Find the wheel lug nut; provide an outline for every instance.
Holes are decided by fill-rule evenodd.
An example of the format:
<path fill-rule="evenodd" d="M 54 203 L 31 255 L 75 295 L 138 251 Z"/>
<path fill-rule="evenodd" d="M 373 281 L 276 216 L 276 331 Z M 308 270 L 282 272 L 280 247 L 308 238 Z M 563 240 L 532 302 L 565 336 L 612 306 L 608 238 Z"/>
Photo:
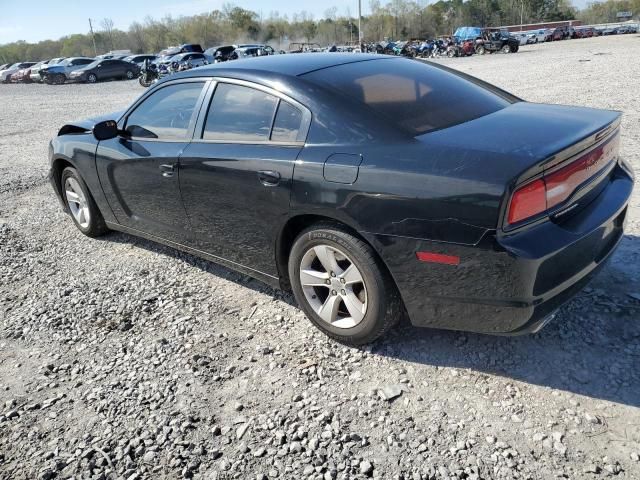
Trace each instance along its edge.
<path fill-rule="evenodd" d="M 325 283 L 328 285 L 332 284 L 331 283 L 331 282 L 328 278 Z"/>
<path fill-rule="evenodd" d="M 340 278 L 340 282 L 344 284 L 346 283 L 346 280 L 344 278 Z"/>
<path fill-rule="evenodd" d="M 333 290 L 332 291 L 332 295 L 335 295 L 333 296 L 337 295 L 337 291 Z"/>
<path fill-rule="evenodd" d="M 345 296 L 346 294 L 346 290 L 342 289 L 344 290 L 341 290 L 341 295 Z"/>
<path fill-rule="evenodd" d="M 331 276 L 334 277 L 336 276 L 335 272 L 331 272 Z"/>

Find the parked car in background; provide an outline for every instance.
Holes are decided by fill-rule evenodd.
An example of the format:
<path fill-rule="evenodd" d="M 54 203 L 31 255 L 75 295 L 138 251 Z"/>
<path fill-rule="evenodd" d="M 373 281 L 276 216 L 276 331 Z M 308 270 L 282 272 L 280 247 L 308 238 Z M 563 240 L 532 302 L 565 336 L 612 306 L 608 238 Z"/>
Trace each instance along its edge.
<path fill-rule="evenodd" d="M 197 67 L 205 65 L 209 63 L 204 53 L 189 52 L 175 55 L 170 59 L 170 63 L 175 67 L 173 69 L 182 67 L 183 68 L 188 65 L 192 67 Z"/>
<path fill-rule="evenodd" d="M 475 50 L 477 54 L 481 55 L 487 53 L 501 52 L 502 53 L 514 53 L 518 52 L 520 44 L 519 40 L 517 38 L 505 31 L 499 30 L 484 30 L 481 39 L 476 40 Z"/>
<path fill-rule="evenodd" d="M 203 53 L 204 51 L 200 44 L 184 44 L 179 47 L 179 53 L 189 53 L 187 52 Z"/>
<path fill-rule="evenodd" d="M 137 77 L 140 71 L 140 67 L 131 62 L 117 59 L 100 59 L 74 71 L 70 72 L 68 77 L 70 81 L 79 82 L 95 83 L 101 81 L 115 79 L 126 79 L 131 80 Z"/>
<path fill-rule="evenodd" d="M 235 45 L 225 45 L 223 46 L 217 46 L 207 49 L 204 53 L 210 63 L 219 62 L 230 60 L 230 58 L 234 51 L 238 47 Z"/>
<path fill-rule="evenodd" d="M 54 65 L 65 59 L 62 57 L 58 57 L 52 59 L 39 62 L 31 68 L 30 79 L 34 82 L 41 82 L 42 78 L 40 74 L 40 70 L 45 67 Z"/>
<path fill-rule="evenodd" d="M 251 46 L 239 46 L 235 50 L 231 55 L 230 59 L 240 59 L 247 58 L 270 55 L 274 53 L 273 48 L 263 45 L 253 45 Z M 339 51 L 345 51 L 344 49 Z"/>
<path fill-rule="evenodd" d="M 45 67 L 40 69 L 40 74 L 44 82 L 50 84 L 64 84 L 68 78 L 69 73 L 93 62 L 97 59 L 93 58 L 85 57 L 70 57 L 54 65 L 48 65 Z"/>
<path fill-rule="evenodd" d="M 533 41 L 530 41 L 529 35 L 525 32 L 512 32 L 511 35 L 516 38 L 519 42 L 520 46 L 526 45 L 530 43 L 533 43 Z"/>
<path fill-rule="evenodd" d="M 556 27 L 553 31 L 551 39 L 553 41 L 557 41 L 564 40 L 564 30 L 560 27 Z"/>
<path fill-rule="evenodd" d="M 12 83 L 32 83 L 30 76 L 32 67 L 28 67 L 21 69 L 11 75 L 9 81 Z M 36 63 L 34 66 L 38 64 Z"/>
<path fill-rule="evenodd" d="M 538 43 L 547 41 L 548 34 L 545 29 L 541 29 L 539 30 L 531 31 L 527 33 L 528 36 L 531 41 L 531 43 Z"/>
<path fill-rule="evenodd" d="M 154 62 L 157 58 L 157 56 L 152 54 L 141 54 L 137 55 L 131 55 L 123 59 L 126 61 L 128 61 L 136 64 L 140 67 L 144 62 L 146 59 L 150 62 Z"/>
<path fill-rule="evenodd" d="M 9 83 L 11 80 L 11 76 L 16 73 L 20 70 L 34 65 L 38 62 L 19 62 L 15 63 L 0 71 L 0 82 L 5 83 Z"/>
<path fill-rule="evenodd" d="M 4 64 L 1 64 L 0 67 L 0 71 L 1 71 L 9 67 L 10 66 L 12 65 L 8 63 Z"/>

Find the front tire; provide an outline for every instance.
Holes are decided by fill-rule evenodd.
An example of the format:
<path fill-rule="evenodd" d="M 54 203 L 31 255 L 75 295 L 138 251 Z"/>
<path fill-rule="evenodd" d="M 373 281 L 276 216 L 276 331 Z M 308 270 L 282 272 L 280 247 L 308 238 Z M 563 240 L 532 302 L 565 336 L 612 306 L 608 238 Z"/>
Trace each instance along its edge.
<path fill-rule="evenodd" d="M 318 224 L 302 232 L 293 244 L 289 259 L 289 276 L 294 294 L 299 305 L 315 326 L 331 338 L 348 345 L 360 345 L 373 342 L 394 326 L 401 317 L 403 310 L 401 301 L 394 283 L 379 262 L 374 251 L 370 246 L 341 227 L 333 224 Z"/>
<path fill-rule="evenodd" d="M 87 75 L 87 82 L 90 83 L 95 83 L 97 82 L 97 78 L 96 74 L 92 73 L 88 74 L 90 75 Z"/>
<path fill-rule="evenodd" d="M 501 48 L 501 52 L 504 54 L 506 54 L 511 53 L 512 49 L 510 45 L 506 44 Z"/>
<path fill-rule="evenodd" d="M 127 80 L 132 80 L 134 78 L 134 74 L 132 70 L 127 70 L 125 74 Z"/>
<path fill-rule="evenodd" d="M 77 228 L 84 234 L 90 237 L 97 237 L 102 235 L 108 231 L 105 221 L 85 183 L 75 168 L 68 167 L 63 170 L 60 182 L 62 195 L 73 220 Z"/>

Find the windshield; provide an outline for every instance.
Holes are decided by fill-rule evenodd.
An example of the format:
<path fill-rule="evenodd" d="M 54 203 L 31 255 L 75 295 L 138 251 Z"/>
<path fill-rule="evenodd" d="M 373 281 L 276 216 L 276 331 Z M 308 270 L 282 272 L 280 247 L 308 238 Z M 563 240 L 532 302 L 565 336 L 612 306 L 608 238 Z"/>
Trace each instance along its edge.
<path fill-rule="evenodd" d="M 455 125 L 484 116 L 504 108 L 518 99 L 494 87 L 489 86 L 478 80 L 434 66 L 411 60 L 397 59 L 383 59 L 350 63 L 313 71 L 302 76 L 312 82 L 329 88 L 337 94 L 360 102 L 368 106 L 376 113 L 414 136 Z"/>

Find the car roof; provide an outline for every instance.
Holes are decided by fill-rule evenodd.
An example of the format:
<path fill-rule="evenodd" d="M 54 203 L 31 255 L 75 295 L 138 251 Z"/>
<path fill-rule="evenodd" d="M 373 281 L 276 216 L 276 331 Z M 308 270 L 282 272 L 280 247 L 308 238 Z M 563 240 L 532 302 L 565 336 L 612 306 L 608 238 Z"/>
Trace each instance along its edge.
<path fill-rule="evenodd" d="M 391 57 L 371 54 L 337 53 L 302 53 L 296 54 L 275 55 L 256 57 L 238 62 L 225 62 L 202 67 L 182 73 L 181 77 L 204 76 L 208 75 L 215 76 L 218 70 L 223 70 L 227 73 L 233 71 L 240 73 L 244 71 L 276 73 L 287 76 L 299 76 L 314 71 L 345 64 L 386 59 Z"/>

